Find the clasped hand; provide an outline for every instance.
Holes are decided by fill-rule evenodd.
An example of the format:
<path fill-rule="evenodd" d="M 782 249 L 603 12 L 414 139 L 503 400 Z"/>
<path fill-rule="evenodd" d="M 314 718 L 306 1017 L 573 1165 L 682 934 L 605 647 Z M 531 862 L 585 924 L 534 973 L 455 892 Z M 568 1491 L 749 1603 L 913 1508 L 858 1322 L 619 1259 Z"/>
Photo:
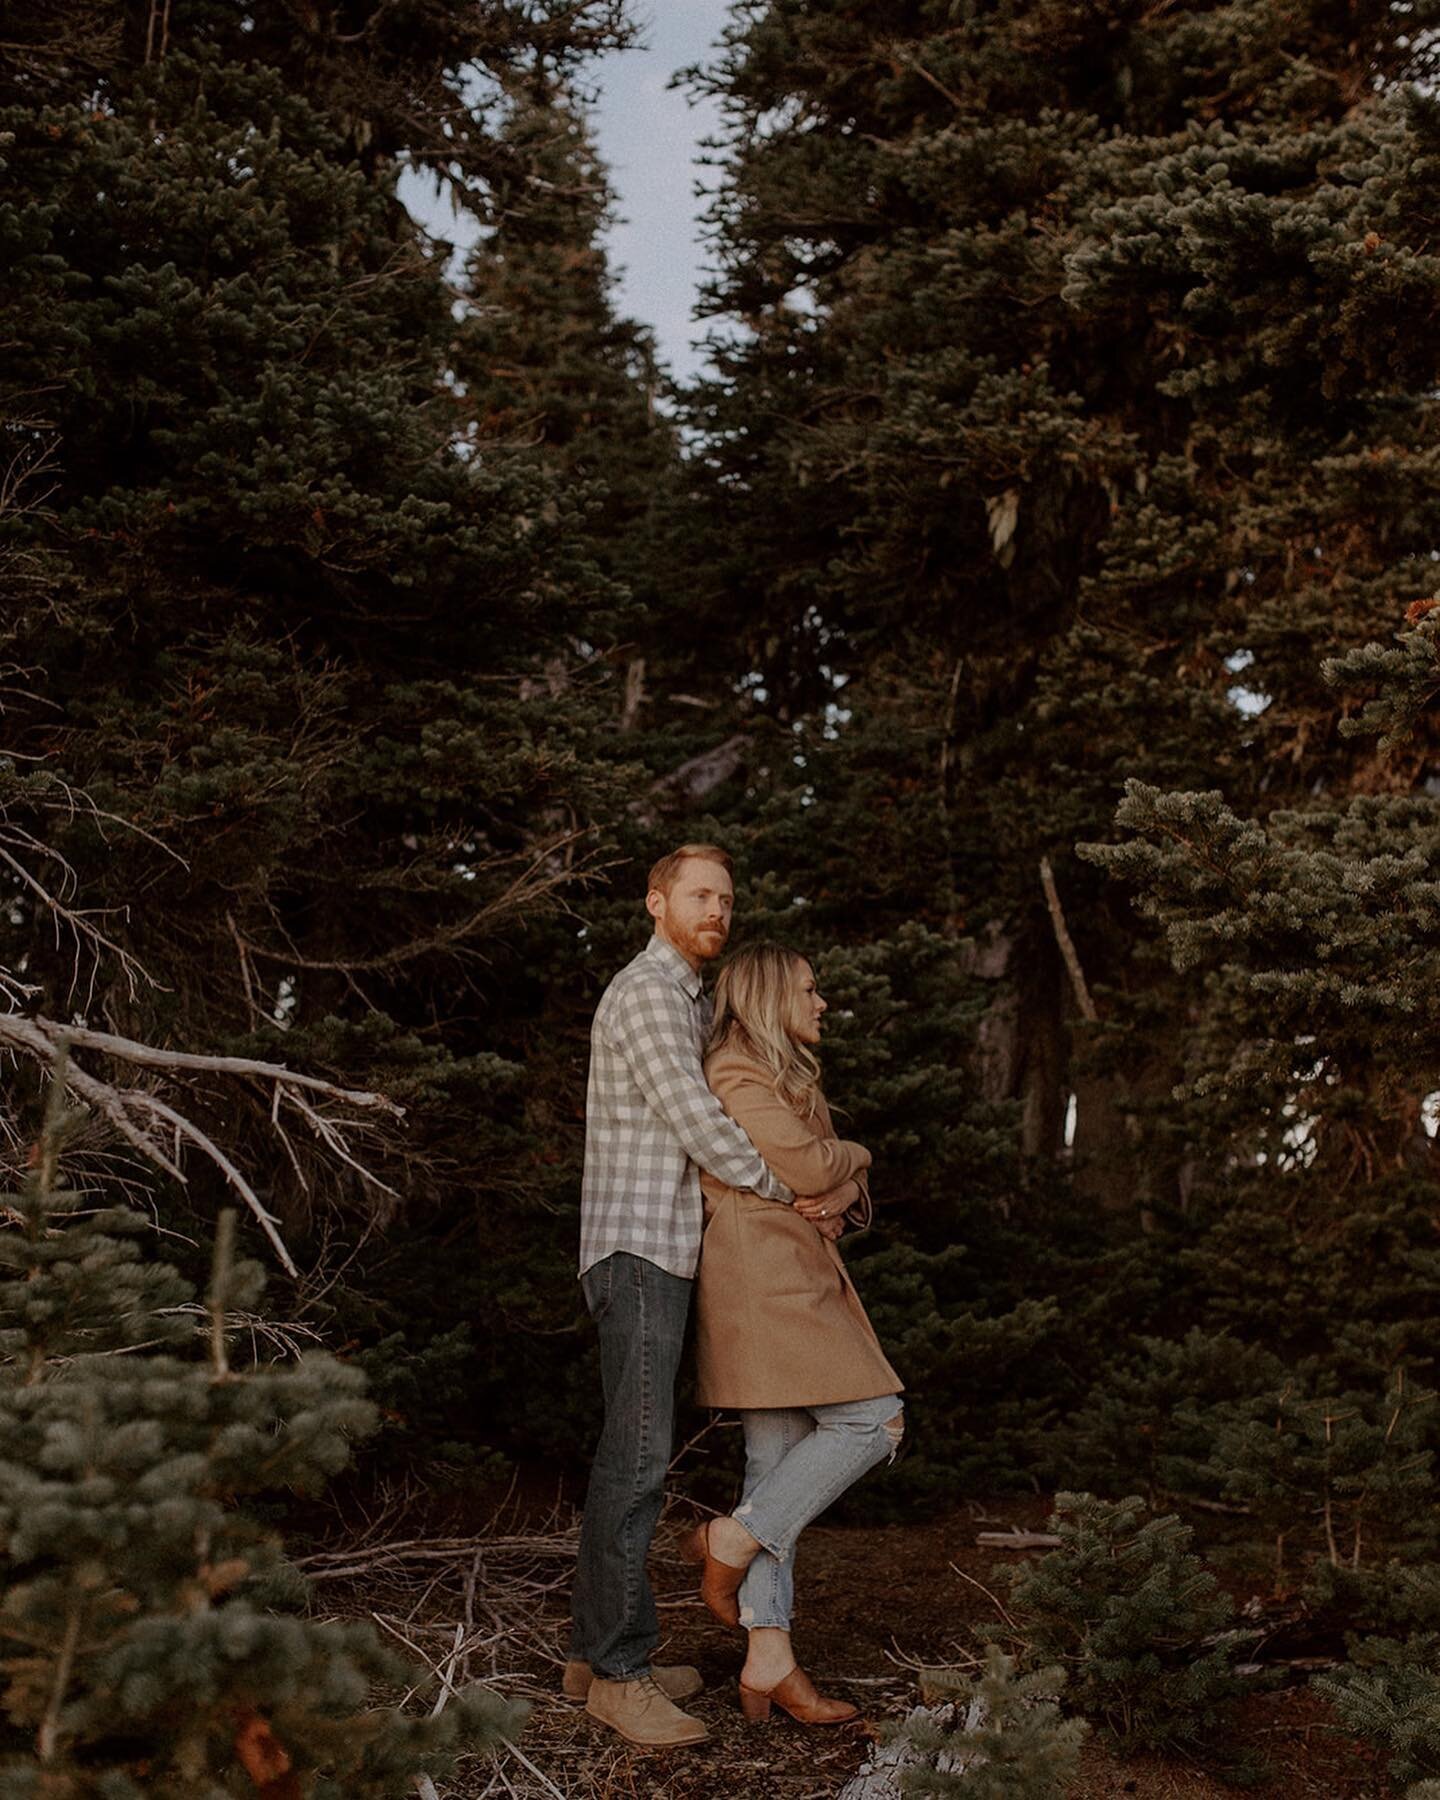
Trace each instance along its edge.
<path fill-rule="evenodd" d="M 857 1181 L 850 1179 L 826 1193 L 813 1196 L 796 1196 L 793 1203 L 794 1210 L 809 1221 L 822 1236 L 836 1241 L 845 1231 L 844 1213 L 859 1197 L 860 1190 Z"/>

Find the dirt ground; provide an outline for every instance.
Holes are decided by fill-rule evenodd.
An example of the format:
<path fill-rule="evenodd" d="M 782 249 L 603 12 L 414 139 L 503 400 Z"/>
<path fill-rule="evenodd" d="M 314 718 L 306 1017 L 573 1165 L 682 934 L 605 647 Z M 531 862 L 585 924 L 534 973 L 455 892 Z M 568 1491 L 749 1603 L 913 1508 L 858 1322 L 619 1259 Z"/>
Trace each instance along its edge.
<path fill-rule="evenodd" d="M 520 1746 L 530 1764 L 483 1792 L 558 1795 L 580 1800 L 831 1800 L 859 1768 L 875 1728 L 919 1703 L 918 1669 L 966 1659 L 978 1647 L 973 1628 L 996 1617 L 996 1604 L 984 1590 L 1007 1553 L 976 1545 L 977 1531 L 1038 1527 L 1048 1510 L 1044 1501 L 998 1500 L 919 1525 L 865 1528 L 818 1525 L 805 1535 L 797 1564 L 796 1651 L 824 1690 L 852 1699 L 862 1708 L 862 1722 L 826 1730 L 801 1727 L 777 1713 L 765 1724 L 748 1725 L 739 1714 L 736 1677 L 741 1657 L 740 1636 L 716 1623 L 694 1595 L 694 1571 L 677 1556 L 677 1539 L 693 1520 L 685 1506 L 676 1505 L 658 1532 L 651 1567 L 666 1635 L 659 1660 L 694 1663 L 706 1680 L 705 1692 L 688 1705 L 712 1731 L 707 1744 L 666 1753 L 633 1750 L 557 1694 L 565 1626 L 564 1583 L 558 1581 L 539 1605 L 534 1644 L 555 1658 L 548 1668 L 537 1658 L 523 1686 L 535 1707 Z M 1327 1706 L 1301 1681 L 1244 1701 L 1235 1710 L 1233 1739 L 1219 1749 L 1258 1751 L 1270 1774 L 1242 1791 L 1275 1800 L 1387 1800 L 1393 1793 L 1374 1754 L 1340 1732 Z M 1241 1792 L 1196 1762 L 1148 1757 L 1119 1760 L 1092 1741 L 1070 1800 L 1219 1800 Z"/>

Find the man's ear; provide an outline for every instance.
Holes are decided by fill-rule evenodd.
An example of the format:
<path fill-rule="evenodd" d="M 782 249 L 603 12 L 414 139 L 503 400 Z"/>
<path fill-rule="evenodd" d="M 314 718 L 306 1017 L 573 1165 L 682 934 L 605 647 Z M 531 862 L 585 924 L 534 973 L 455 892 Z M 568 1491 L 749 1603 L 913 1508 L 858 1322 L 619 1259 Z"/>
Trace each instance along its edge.
<path fill-rule="evenodd" d="M 662 890 L 652 888 L 647 894 L 645 903 L 648 914 L 658 922 L 663 920 L 665 909 L 665 896 Z"/>

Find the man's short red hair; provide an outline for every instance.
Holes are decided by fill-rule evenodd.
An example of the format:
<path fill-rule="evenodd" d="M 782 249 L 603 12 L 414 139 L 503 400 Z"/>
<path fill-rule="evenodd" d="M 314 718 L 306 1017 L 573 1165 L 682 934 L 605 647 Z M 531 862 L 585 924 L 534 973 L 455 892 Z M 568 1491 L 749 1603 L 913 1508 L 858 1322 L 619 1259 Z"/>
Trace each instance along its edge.
<path fill-rule="evenodd" d="M 647 892 L 658 890 L 667 897 L 685 862 L 694 859 L 714 861 L 733 877 L 733 861 L 728 852 L 716 845 L 700 843 L 686 843 L 657 861 L 649 871 Z"/>

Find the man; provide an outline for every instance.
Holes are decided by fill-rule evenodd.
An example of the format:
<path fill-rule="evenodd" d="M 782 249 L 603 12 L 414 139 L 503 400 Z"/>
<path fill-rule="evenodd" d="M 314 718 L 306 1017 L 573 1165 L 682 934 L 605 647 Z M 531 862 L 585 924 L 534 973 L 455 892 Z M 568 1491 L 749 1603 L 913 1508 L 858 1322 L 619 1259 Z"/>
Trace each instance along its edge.
<path fill-rule="evenodd" d="M 685 844 L 650 870 L 646 906 L 655 928 L 648 946 L 614 977 L 599 1003 L 592 1027 L 581 1216 L 581 1281 L 586 1304 L 599 1329 L 605 1416 L 587 1491 L 572 1608 L 572 1642 L 563 1686 L 571 1699 L 585 1697 L 588 1712 L 634 1744 L 667 1747 L 701 1742 L 706 1726 L 675 1704 L 700 1690 L 700 1674 L 689 1667 L 651 1667 L 659 1626 L 645 1563 L 661 1506 L 673 1435 L 674 1389 L 704 1221 L 698 1170 L 778 1202 L 794 1200 L 704 1083 L 702 1055 L 711 1017 L 699 971 L 728 941 L 734 901 L 731 858 L 712 844 Z"/>

